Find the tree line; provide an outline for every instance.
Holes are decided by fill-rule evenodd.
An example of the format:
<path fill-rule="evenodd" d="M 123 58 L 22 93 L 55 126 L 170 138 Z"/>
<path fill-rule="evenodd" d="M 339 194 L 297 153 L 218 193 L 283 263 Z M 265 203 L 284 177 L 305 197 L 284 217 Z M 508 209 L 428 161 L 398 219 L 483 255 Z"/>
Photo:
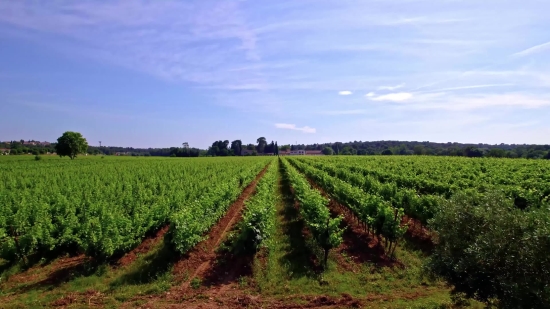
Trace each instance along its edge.
<path fill-rule="evenodd" d="M 362 141 L 325 143 L 317 144 L 278 145 L 277 142 L 268 142 L 265 137 L 259 137 L 254 144 L 244 144 L 240 139 L 232 141 L 226 140 L 215 141 L 208 149 L 173 147 L 165 148 L 142 148 L 107 146 L 88 146 L 85 152 L 92 155 L 116 155 L 146 156 L 185 157 L 214 156 L 232 156 L 249 155 L 278 154 L 290 150 L 320 150 L 326 155 L 424 155 L 447 156 L 482 157 L 550 159 L 550 145 L 502 144 L 495 145 L 484 144 L 443 143 L 408 141 Z M 34 146 L 32 141 L 17 140 L 19 141 L 0 142 L 0 149 L 8 149 L 11 155 L 30 154 L 38 155 L 55 152 L 56 142 L 47 145 L 43 145 L 37 142 Z"/>
<path fill-rule="evenodd" d="M 213 142 L 211 146 L 207 149 L 207 155 L 212 156 L 230 156 L 253 155 L 266 155 L 264 154 L 279 155 L 279 147 L 277 142 L 271 141 L 271 143 L 268 143 L 266 137 L 259 137 L 256 141 L 257 144 L 245 144 L 240 140 L 235 140 L 230 143 L 229 140 L 221 140 Z"/>
<path fill-rule="evenodd" d="M 437 143 L 432 142 L 402 141 L 355 141 L 346 143 L 338 142 L 333 143 L 313 144 L 285 145 L 281 146 L 281 150 L 320 150 L 327 155 L 333 154 L 342 155 L 423 155 L 446 156 L 483 157 L 516 158 L 543 159 L 550 159 L 550 145 L 502 144 L 495 145 L 487 144 Z"/>

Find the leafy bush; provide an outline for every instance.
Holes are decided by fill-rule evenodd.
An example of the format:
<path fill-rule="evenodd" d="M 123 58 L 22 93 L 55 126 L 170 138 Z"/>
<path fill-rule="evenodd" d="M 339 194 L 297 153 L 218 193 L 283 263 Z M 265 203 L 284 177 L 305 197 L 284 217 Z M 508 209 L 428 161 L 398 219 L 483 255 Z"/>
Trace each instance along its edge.
<path fill-rule="evenodd" d="M 523 211 L 515 207 L 512 199 L 507 198 L 499 191 L 488 193 L 479 200 L 463 193 L 456 195 L 441 206 L 441 210 L 430 221 L 430 225 L 438 236 L 437 245 L 427 265 L 427 269 L 436 277 L 441 277 L 454 287 L 455 293 L 463 293 L 467 296 L 486 303 L 496 300 L 499 308 L 550 308 L 550 210 L 542 208 L 529 211 Z"/>

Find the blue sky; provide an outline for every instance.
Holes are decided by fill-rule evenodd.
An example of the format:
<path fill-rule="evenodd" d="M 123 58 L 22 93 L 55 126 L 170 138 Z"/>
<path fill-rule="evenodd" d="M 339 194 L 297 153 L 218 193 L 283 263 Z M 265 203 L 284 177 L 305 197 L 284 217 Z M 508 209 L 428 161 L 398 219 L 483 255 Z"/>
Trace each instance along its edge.
<path fill-rule="evenodd" d="M 91 144 L 143 147 L 167 147 L 189 142 L 191 146 L 204 148 L 219 139 L 241 139 L 246 143 L 254 142 L 259 135 L 283 144 L 364 140 L 410 140 L 444 142 L 529 143 L 550 144 L 550 1 L 468 0 L 376 0 L 188 1 L 0 1 L 0 140 L 33 139 L 53 141 L 66 130 L 81 131 Z"/>

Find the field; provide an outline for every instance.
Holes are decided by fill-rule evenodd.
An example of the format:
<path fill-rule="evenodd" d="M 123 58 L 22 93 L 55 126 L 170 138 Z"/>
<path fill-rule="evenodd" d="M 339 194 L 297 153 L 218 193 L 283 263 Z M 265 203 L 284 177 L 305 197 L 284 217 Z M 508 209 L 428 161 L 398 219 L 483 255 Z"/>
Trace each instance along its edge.
<path fill-rule="evenodd" d="M 80 157 L 74 160 L 48 157 L 35 161 L 33 156 L 0 157 L 0 308 L 64 307 L 225 308 L 257 307 L 272 308 L 453 308 L 449 285 L 426 277 L 423 265 L 434 246 L 433 233 L 426 227 L 442 203 L 461 193 L 477 198 L 496 190 L 503 193 L 518 209 L 550 207 L 550 162 L 542 160 L 400 156 L 326 156 L 179 158 L 131 157 Z M 473 301 L 466 306 L 482 308 L 481 304 Z"/>

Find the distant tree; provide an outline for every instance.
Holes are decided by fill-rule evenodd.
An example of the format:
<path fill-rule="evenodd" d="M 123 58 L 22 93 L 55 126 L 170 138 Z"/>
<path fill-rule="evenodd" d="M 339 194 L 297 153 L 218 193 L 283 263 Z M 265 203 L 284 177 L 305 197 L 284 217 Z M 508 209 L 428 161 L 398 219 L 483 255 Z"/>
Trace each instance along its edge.
<path fill-rule="evenodd" d="M 323 154 L 326 155 L 333 155 L 334 153 L 333 149 L 330 147 L 325 147 L 322 151 Z"/>
<path fill-rule="evenodd" d="M 265 152 L 266 153 L 275 153 L 275 143 L 273 141 L 266 147 Z"/>
<path fill-rule="evenodd" d="M 337 142 L 332 145 L 332 146 L 334 153 L 338 155 L 339 153 L 340 155 L 340 151 L 343 147 L 343 143 L 339 142 Z"/>
<path fill-rule="evenodd" d="M 213 156 L 217 156 L 219 154 L 220 150 L 218 146 L 214 146 L 210 147 L 210 148 L 208 152 L 209 155 Z"/>
<path fill-rule="evenodd" d="M 255 146 L 252 144 L 248 144 L 246 148 L 248 150 L 255 150 Z"/>
<path fill-rule="evenodd" d="M 415 147 L 414 145 L 413 151 L 415 155 L 422 155 L 426 154 L 426 150 L 425 150 L 424 146 L 420 145 L 416 145 Z"/>
<path fill-rule="evenodd" d="M 88 143 L 81 133 L 68 131 L 62 134 L 62 136 L 57 139 L 57 144 L 55 147 L 57 154 L 61 157 L 67 156 L 72 159 L 76 158 L 78 154 L 86 153 L 88 147 Z"/>
<path fill-rule="evenodd" d="M 545 159 L 549 159 L 550 161 L 550 151 L 548 151 L 547 156 L 546 154 Z"/>
<path fill-rule="evenodd" d="M 341 155 L 353 155 L 357 154 L 357 150 L 349 146 L 345 146 L 340 152 Z"/>
<path fill-rule="evenodd" d="M 260 153 L 264 153 L 266 145 L 267 145 L 266 138 L 264 137 L 259 137 L 257 140 L 257 152 Z"/>
<path fill-rule="evenodd" d="M 385 155 L 393 155 L 392 151 L 390 149 L 386 149 L 380 154 Z"/>
<path fill-rule="evenodd" d="M 277 155 L 278 157 L 279 153 L 279 148 L 277 142 L 275 142 L 274 149 L 275 147 L 274 151 L 275 149 L 275 155 Z"/>
<path fill-rule="evenodd" d="M 291 149 L 291 146 L 289 145 L 284 145 L 280 147 L 280 150 L 283 151 L 287 151 Z"/>
<path fill-rule="evenodd" d="M 496 148 L 492 148 L 487 152 L 487 156 L 489 157 L 493 157 L 500 158 L 506 157 L 506 152 L 504 149 Z"/>
<path fill-rule="evenodd" d="M 241 155 L 242 147 L 242 141 L 240 140 L 235 140 L 231 142 L 231 148 L 233 151 L 234 155 L 239 156 Z"/>
<path fill-rule="evenodd" d="M 464 155 L 467 157 L 482 157 L 483 155 L 483 151 L 477 148 L 472 146 L 469 146 L 464 149 Z"/>

